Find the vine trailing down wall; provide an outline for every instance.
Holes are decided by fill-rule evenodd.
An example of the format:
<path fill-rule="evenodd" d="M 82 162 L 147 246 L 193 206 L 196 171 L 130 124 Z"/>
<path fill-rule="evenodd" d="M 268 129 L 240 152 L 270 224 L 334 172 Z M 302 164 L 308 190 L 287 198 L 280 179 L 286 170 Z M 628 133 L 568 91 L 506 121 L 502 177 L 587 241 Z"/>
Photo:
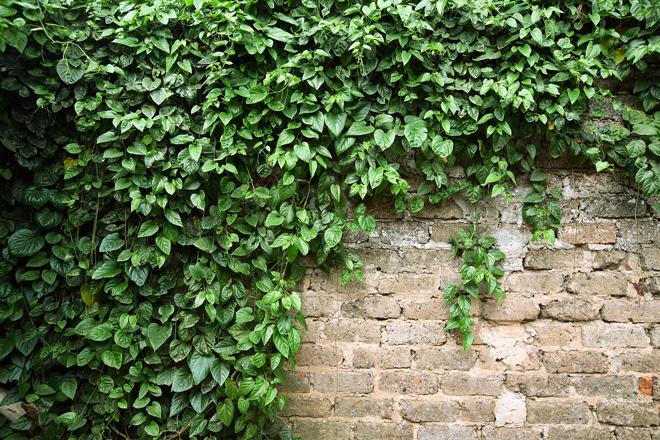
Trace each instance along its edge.
<path fill-rule="evenodd" d="M 328 0 L 282 1 L 159 0 L 155 1 L 5 0 L 0 7 L 1 162 L 0 265 L 0 381 L 4 408 L 12 407 L 21 417 L 0 421 L 2 438 L 264 438 L 285 402 L 277 390 L 300 345 L 300 297 L 294 291 L 308 257 L 343 268 L 345 281 L 361 276 L 361 262 L 341 246 L 345 231 L 371 232 L 375 221 L 360 201 L 374 195 L 390 195 L 397 209 L 416 211 L 464 192 L 472 202 L 484 197 L 506 197 L 520 173 L 530 174 L 535 189 L 526 196 L 523 215 L 537 237 L 552 242 L 560 214 L 557 194 L 546 190 L 546 174 L 535 166 L 536 155 L 569 156 L 593 162 L 599 172 L 618 166 L 633 175 L 646 197 L 660 194 L 660 87 L 652 64 L 660 51 L 660 12 L 653 0 L 532 2 L 445 0 L 354 2 Z M 503 257 L 492 241 L 466 233 L 456 239 L 456 253 L 464 258 L 462 285 L 447 288 L 446 299 L 452 303 L 448 328 L 458 329 L 470 345 L 470 306 L 481 290 L 500 296 L 497 264 Z M 623 118 L 616 123 L 586 124 L 591 101 L 610 99 Z M 603 85 L 624 81 L 639 99 L 634 108 L 618 104 Z M 449 177 L 447 169 L 463 168 L 462 178 Z"/>

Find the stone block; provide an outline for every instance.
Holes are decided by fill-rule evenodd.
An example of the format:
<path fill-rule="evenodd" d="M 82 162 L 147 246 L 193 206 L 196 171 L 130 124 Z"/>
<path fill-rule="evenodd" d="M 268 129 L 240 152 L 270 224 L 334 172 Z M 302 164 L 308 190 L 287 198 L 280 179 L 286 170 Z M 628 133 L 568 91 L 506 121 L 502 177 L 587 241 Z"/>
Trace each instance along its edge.
<path fill-rule="evenodd" d="M 585 250 L 577 249 L 536 249 L 528 252 L 524 260 L 524 266 L 526 269 L 543 270 L 558 270 L 568 272 L 576 272 L 588 266 Z"/>
<path fill-rule="evenodd" d="M 368 439 L 391 440 L 405 440 L 413 438 L 413 429 L 412 425 L 405 423 L 399 423 L 367 422 L 363 422 L 361 421 L 355 424 L 355 439 Z"/>
<path fill-rule="evenodd" d="M 653 403 L 647 402 L 643 403 L 632 401 L 613 401 L 603 401 L 596 406 L 596 415 L 599 422 L 613 425 L 624 426 L 636 426 L 640 427 L 660 425 L 659 408 L 658 403 Z"/>
<path fill-rule="evenodd" d="M 437 320 L 446 319 L 449 315 L 449 307 L 443 298 L 408 298 L 404 297 L 398 300 L 403 310 L 403 317 L 407 320 Z"/>
<path fill-rule="evenodd" d="M 442 389 L 445 394 L 452 395 L 469 396 L 473 395 L 488 396 L 499 396 L 502 391 L 503 377 L 493 374 L 480 374 L 460 372 L 452 372 L 443 375 L 442 382 Z"/>
<path fill-rule="evenodd" d="M 400 274 L 396 275 L 387 275 L 379 277 L 378 282 L 378 292 L 381 294 L 396 294 L 404 296 L 425 295 L 438 295 L 441 289 L 441 281 L 439 276 L 435 274 Z"/>
<path fill-rule="evenodd" d="M 628 299 L 622 299 L 606 301 L 601 312 L 603 321 L 612 322 L 654 323 L 660 322 L 660 299 L 653 299 L 632 298 Z"/>
<path fill-rule="evenodd" d="M 387 343 L 393 345 L 443 345 L 446 341 L 446 334 L 442 323 L 437 321 L 423 321 L 407 322 L 393 322 L 386 325 L 386 333 Z"/>
<path fill-rule="evenodd" d="M 638 381 L 636 377 L 631 376 L 599 375 L 597 376 L 579 376 L 571 377 L 570 382 L 576 393 L 582 396 L 595 396 L 609 398 L 633 398 L 638 395 Z"/>
<path fill-rule="evenodd" d="M 450 348 L 446 349 L 431 347 L 433 348 L 423 348 L 415 350 L 414 359 L 414 368 L 421 370 L 460 370 L 465 371 L 469 370 L 475 365 L 477 357 L 477 352 L 475 348 L 470 348 L 468 351 L 461 348 Z"/>
<path fill-rule="evenodd" d="M 603 373 L 608 371 L 609 367 L 607 358 L 602 352 L 596 351 L 574 351 L 548 351 L 542 353 L 542 362 L 547 371 L 558 373 Z"/>
<path fill-rule="evenodd" d="M 606 271 L 599 271 L 590 273 L 580 273 L 570 276 L 566 281 L 566 286 L 568 291 L 576 294 L 585 295 L 624 296 L 628 293 L 628 280 L 626 275 L 620 272 Z"/>
<path fill-rule="evenodd" d="M 599 318 L 600 303 L 589 298 L 573 297 L 569 297 L 559 300 L 555 300 L 541 306 L 541 317 L 564 321 L 591 321 Z"/>
<path fill-rule="evenodd" d="M 507 292 L 516 292 L 534 294 L 546 294 L 555 293 L 561 291 L 563 287 L 564 277 L 561 273 L 543 272 L 525 271 L 527 272 L 517 272 L 509 274 L 503 281 L 503 286 Z"/>
<path fill-rule="evenodd" d="M 533 424 L 585 424 L 589 423 L 591 417 L 588 405 L 584 402 L 576 400 L 553 399 L 549 400 L 527 400 L 527 422 Z"/>
<path fill-rule="evenodd" d="M 615 440 L 614 432 L 604 427 L 589 426 L 589 427 L 574 426 L 570 427 L 566 426 L 550 426 L 548 432 L 547 440 Z"/>
<path fill-rule="evenodd" d="M 403 418 L 412 422 L 452 422 L 457 421 L 459 409 L 458 402 L 447 400 L 420 400 L 402 399 L 399 405 L 400 409 L 400 413 Z"/>
<path fill-rule="evenodd" d="M 482 440 L 543 440 L 542 430 L 529 428 L 518 428 L 502 427 L 484 426 L 482 430 Z"/>
<path fill-rule="evenodd" d="M 485 398 L 481 396 L 474 398 L 469 398 L 461 397 L 457 400 L 459 407 L 459 413 L 458 420 L 462 422 L 493 422 L 495 419 L 495 408 L 496 402 L 494 398 Z"/>
<path fill-rule="evenodd" d="M 336 366 L 341 364 L 343 359 L 343 352 L 336 347 L 305 343 L 301 345 L 300 349 L 296 356 L 297 364 L 301 366 Z"/>
<path fill-rule="evenodd" d="M 352 437 L 351 425 L 343 421 L 332 421 L 328 420 L 303 418 L 294 420 L 294 432 L 303 439 L 326 440 L 350 440 Z"/>
<path fill-rule="evenodd" d="M 646 270 L 653 270 L 660 271 L 660 249 L 654 248 L 650 249 L 644 249 L 640 252 L 642 268 Z"/>
<path fill-rule="evenodd" d="M 368 393 L 372 391 L 374 387 L 373 378 L 372 374 L 368 373 L 337 371 L 328 371 L 326 372 L 317 372 L 311 373 L 311 378 L 310 380 L 313 390 L 326 393 L 333 393 L 337 392 L 350 393 Z"/>
<path fill-rule="evenodd" d="M 649 346 L 649 339 L 643 327 L 631 324 L 607 323 L 599 322 L 585 325 L 582 329 L 582 342 L 585 347 L 609 348 L 628 347 L 645 347 Z"/>
<path fill-rule="evenodd" d="M 571 223 L 560 226 L 558 237 L 561 241 L 577 245 L 584 244 L 612 244 L 616 242 L 616 228 L 614 224 L 610 223 L 589 224 L 579 223 Z"/>
<path fill-rule="evenodd" d="M 425 219 L 438 219 L 442 220 L 463 219 L 465 215 L 460 206 L 454 200 L 444 200 L 441 204 L 437 205 L 426 203 L 422 210 L 413 214 L 413 217 Z"/>
<path fill-rule="evenodd" d="M 335 416 L 344 417 L 376 417 L 386 419 L 391 419 L 394 411 L 394 404 L 392 399 L 370 397 L 350 397 L 339 396 L 335 399 L 334 412 Z M 327 414 L 322 417 L 327 417 Z"/>
<path fill-rule="evenodd" d="M 332 402 L 330 398 L 323 396 L 314 396 L 307 394 L 292 394 L 286 398 L 286 405 L 282 415 L 288 417 L 295 416 L 306 417 L 325 418 L 330 416 L 332 412 Z"/>
<path fill-rule="evenodd" d="M 510 293 L 502 301 L 490 300 L 483 303 L 481 317 L 487 320 L 497 322 L 523 322 L 537 319 L 539 314 L 540 309 L 538 303 L 533 299 L 520 294 Z"/>
<path fill-rule="evenodd" d="M 478 428 L 467 426 L 452 425 L 448 426 L 423 426 L 419 428 L 417 440 L 478 440 L 479 438 Z"/>
<path fill-rule="evenodd" d="M 327 340 L 332 341 L 336 340 L 343 342 L 363 342 L 378 343 L 381 339 L 381 331 L 382 325 L 379 321 L 354 319 L 341 319 L 325 323 L 324 335 Z"/>
<path fill-rule="evenodd" d="M 433 374 L 428 372 L 398 371 L 388 371 L 380 373 L 378 381 L 378 390 L 389 393 L 419 395 L 435 394 L 439 388 L 439 379 Z"/>
<path fill-rule="evenodd" d="M 611 363 L 618 371 L 629 371 L 647 373 L 657 373 L 660 362 L 660 350 L 656 349 L 650 350 L 631 350 L 622 352 L 613 357 Z"/>
<path fill-rule="evenodd" d="M 572 324 L 553 321 L 536 321 L 530 326 L 535 333 L 535 339 L 540 347 L 550 347 L 552 346 L 567 347 L 574 344 L 579 338 L 579 328 Z"/>
<path fill-rule="evenodd" d="M 383 368 L 387 369 L 402 368 L 409 368 L 411 364 L 412 352 L 410 348 L 403 346 L 361 346 L 359 347 L 354 347 L 352 356 L 353 364 L 356 368 Z"/>
<path fill-rule="evenodd" d="M 570 378 L 564 374 L 556 375 L 558 374 L 536 373 L 532 374 L 511 372 L 506 374 L 505 384 L 506 388 L 510 390 L 528 397 L 560 397 L 569 395 Z"/>

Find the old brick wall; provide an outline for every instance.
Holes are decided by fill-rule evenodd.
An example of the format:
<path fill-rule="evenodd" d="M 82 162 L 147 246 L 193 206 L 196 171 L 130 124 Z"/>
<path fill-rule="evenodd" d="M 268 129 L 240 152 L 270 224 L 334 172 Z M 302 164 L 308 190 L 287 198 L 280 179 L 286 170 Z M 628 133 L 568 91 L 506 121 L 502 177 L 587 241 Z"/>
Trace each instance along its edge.
<path fill-rule="evenodd" d="M 636 440 L 660 438 L 658 371 L 660 367 L 660 223 L 628 179 L 618 174 L 591 174 L 582 170 L 552 170 L 551 184 L 562 189 L 565 223 L 554 248 L 531 243 L 529 230 L 521 222 L 521 202 L 527 187 L 520 185 L 511 203 L 491 199 L 474 206 L 462 200 L 427 209 L 415 216 L 399 216 L 379 205 L 374 211 L 379 225 L 373 237 L 349 237 L 349 246 L 355 248 L 365 261 L 366 283 L 341 286 L 338 275 L 312 271 L 302 287 L 303 307 L 309 323 L 296 368 L 284 389 L 288 402 L 285 416 L 304 440 L 367 440 L 406 439 L 429 440 L 603 439 Z M 447 239 L 454 229 L 466 225 L 474 211 L 482 213 L 481 229 L 495 236 L 506 255 L 504 285 L 508 292 L 504 302 L 483 301 L 473 310 L 478 324 L 475 345 L 464 352 L 455 337 L 442 331 L 448 313 L 441 294 L 447 283 L 458 279 L 458 262 L 452 260 Z"/>

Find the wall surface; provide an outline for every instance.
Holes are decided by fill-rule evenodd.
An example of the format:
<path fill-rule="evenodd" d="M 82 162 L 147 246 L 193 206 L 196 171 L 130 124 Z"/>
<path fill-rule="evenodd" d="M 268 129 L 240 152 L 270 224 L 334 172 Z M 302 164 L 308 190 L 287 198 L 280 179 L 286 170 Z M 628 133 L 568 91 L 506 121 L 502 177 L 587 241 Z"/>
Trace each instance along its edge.
<path fill-rule="evenodd" d="M 554 169 L 550 182 L 563 192 L 564 220 L 556 246 L 550 247 L 530 243 L 530 232 L 521 222 L 521 203 L 526 190 L 521 184 L 510 203 L 492 199 L 474 206 L 461 200 L 425 210 L 415 217 L 399 216 L 379 204 L 372 212 L 380 219 L 374 236 L 347 238 L 365 262 L 366 283 L 341 286 L 338 275 L 311 271 L 303 287 L 303 306 L 309 325 L 296 367 L 284 390 L 288 398 L 287 418 L 304 440 L 376 440 L 399 439 L 436 440 L 561 440 L 649 440 L 660 437 L 659 399 L 660 395 L 660 223 L 627 178 L 617 174 L 592 175 L 584 170 Z M 482 213 L 482 228 L 497 238 L 500 248 L 507 253 L 503 283 L 508 293 L 504 302 L 483 301 L 473 310 L 478 323 L 475 345 L 464 352 L 456 338 L 442 329 L 448 314 L 441 294 L 447 283 L 458 279 L 458 262 L 452 260 L 447 237 L 457 228 L 466 225 L 474 211 Z"/>

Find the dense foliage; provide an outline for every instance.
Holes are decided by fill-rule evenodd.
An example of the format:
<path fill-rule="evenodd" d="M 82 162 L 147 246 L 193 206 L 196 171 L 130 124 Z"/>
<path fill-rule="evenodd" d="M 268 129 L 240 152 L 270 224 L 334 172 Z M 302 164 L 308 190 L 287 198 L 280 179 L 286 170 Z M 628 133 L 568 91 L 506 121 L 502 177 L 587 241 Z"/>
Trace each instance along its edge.
<path fill-rule="evenodd" d="M 655 0 L 542 1 L 470 0 L 349 2 L 336 0 L 270 1 L 166 0 L 3 0 L 0 6 L 0 250 L 0 384 L 7 393 L 3 406 L 19 400 L 31 405 L 27 415 L 14 422 L 0 421 L 0 437 L 13 439 L 204 438 L 264 438 L 285 400 L 278 392 L 287 365 L 292 365 L 300 342 L 300 296 L 293 291 L 304 270 L 305 256 L 345 268 L 344 279 L 361 276 L 359 260 L 341 247 L 345 230 L 372 232 L 375 222 L 360 201 L 374 194 L 391 194 L 397 209 L 417 211 L 461 192 L 474 201 L 484 196 L 505 196 L 522 173 L 529 173 L 534 188 L 525 201 L 524 217 L 539 237 L 552 241 L 560 215 L 558 195 L 546 190 L 546 174 L 535 166 L 537 155 L 573 155 L 593 162 L 599 171 L 619 166 L 635 177 L 646 197 L 660 194 L 660 87 L 651 64 L 660 52 L 659 11 Z M 447 298 L 455 304 L 449 326 L 469 335 L 469 296 L 478 296 L 478 284 L 485 282 L 490 293 L 500 294 L 495 280 L 502 255 L 468 232 L 454 244 L 465 260 L 463 286 L 448 289 Z M 640 109 L 623 108 L 622 121 L 586 124 L 593 101 L 612 102 L 600 79 L 615 83 L 630 78 Z M 449 178 L 448 168 L 463 168 L 463 178 Z"/>

